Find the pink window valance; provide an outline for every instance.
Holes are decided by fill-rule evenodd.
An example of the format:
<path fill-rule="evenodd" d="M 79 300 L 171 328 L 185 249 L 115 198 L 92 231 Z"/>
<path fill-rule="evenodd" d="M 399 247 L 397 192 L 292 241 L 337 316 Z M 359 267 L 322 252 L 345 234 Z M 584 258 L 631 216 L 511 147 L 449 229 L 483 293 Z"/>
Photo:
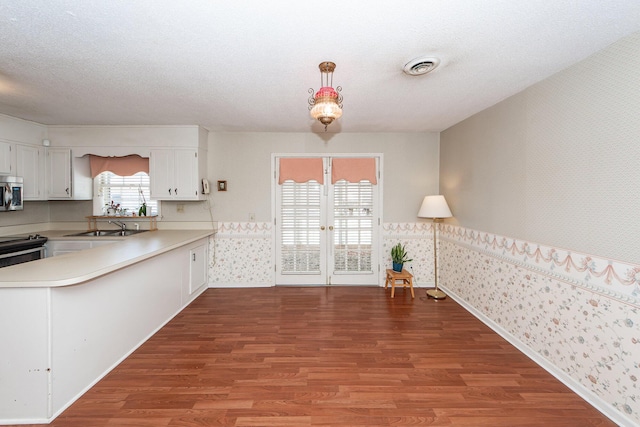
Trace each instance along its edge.
<path fill-rule="evenodd" d="M 93 155 L 89 155 L 91 174 L 93 178 L 103 172 L 108 171 L 120 176 L 129 176 L 139 172 L 144 172 L 149 173 L 149 158 L 144 158 L 138 155 L 131 155 L 119 157 L 105 157 Z"/>
<path fill-rule="evenodd" d="M 344 180 L 355 183 L 362 181 L 368 181 L 372 184 L 377 184 L 376 169 L 376 162 L 375 158 L 332 158 L 332 184 L 334 184 L 340 180 Z"/>
<path fill-rule="evenodd" d="M 281 158 L 279 163 L 279 178 L 278 183 L 282 184 L 287 180 L 292 180 L 298 183 L 302 183 L 314 180 L 321 184 L 324 184 L 323 158 Z"/>

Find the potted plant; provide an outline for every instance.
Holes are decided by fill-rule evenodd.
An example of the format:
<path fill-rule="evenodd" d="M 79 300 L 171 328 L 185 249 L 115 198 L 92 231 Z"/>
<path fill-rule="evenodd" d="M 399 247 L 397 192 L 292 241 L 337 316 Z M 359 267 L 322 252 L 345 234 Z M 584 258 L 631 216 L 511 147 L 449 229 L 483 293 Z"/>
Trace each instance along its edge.
<path fill-rule="evenodd" d="M 393 271 L 402 272 L 404 263 L 412 261 L 412 259 L 408 259 L 408 256 L 404 246 L 400 243 L 396 244 L 398 245 L 393 246 L 391 250 L 391 254 L 393 265 Z"/>
<path fill-rule="evenodd" d="M 146 199 L 143 192 L 141 188 L 141 186 L 139 186 L 139 194 L 141 195 L 143 202 L 139 208 L 138 212 L 138 216 L 146 216 L 147 214 L 147 208 Z"/>
<path fill-rule="evenodd" d="M 120 205 L 121 204 L 117 204 L 112 200 L 110 204 L 106 204 L 105 207 L 105 211 L 106 215 L 111 216 L 115 216 L 119 213 Z"/>

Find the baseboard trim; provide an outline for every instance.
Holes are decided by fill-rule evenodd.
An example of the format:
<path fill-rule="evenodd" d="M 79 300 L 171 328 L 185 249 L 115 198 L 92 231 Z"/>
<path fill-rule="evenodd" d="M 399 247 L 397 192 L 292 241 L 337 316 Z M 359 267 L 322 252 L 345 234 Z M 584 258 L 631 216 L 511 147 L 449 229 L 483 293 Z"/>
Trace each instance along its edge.
<path fill-rule="evenodd" d="M 215 283 L 209 282 L 209 288 L 255 288 L 272 287 L 275 285 L 271 283 L 223 283 L 225 284 L 219 283 Z"/>

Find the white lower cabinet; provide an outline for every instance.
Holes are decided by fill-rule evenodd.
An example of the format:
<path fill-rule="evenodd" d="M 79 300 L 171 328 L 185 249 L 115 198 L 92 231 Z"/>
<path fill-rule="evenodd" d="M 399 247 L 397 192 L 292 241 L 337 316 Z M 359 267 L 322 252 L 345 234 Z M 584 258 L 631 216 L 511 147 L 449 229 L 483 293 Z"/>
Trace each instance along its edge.
<path fill-rule="evenodd" d="M 204 237 L 165 252 L 147 257 L 135 263 L 95 274 L 90 279 L 76 278 L 77 283 L 47 287 L 0 288 L 0 325 L 12 325 L 0 329 L 3 362 L 0 366 L 0 424 L 47 424 L 153 334 L 205 290 L 206 276 L 208 237 Z M 157 247 L 152 240 L 138 245 L 126 245 L 125 241 L 53 239 L 47 242 L 48 249 L 56 253 L 85 249 L 95 244 L 116 244 L 112 247 L 91 249 L 99 257 L 110 250 L 119 250 L 120 243 L 134 253 L 148 246 Z M 66 282 L 74 263 L 73 254 L 62 261 L 52 280 Z M 29 263 L 36 269 L 40 261 Z M 45 261 L 56 263 L 54 259 Z"/>
<path fill-rule="evenodd" d="M 182 273 L 182 303 L 187 304 L 192 301 L 205 290 L 208 285 L 208 238 L 204 238 L 193 242 L 185 246 L 181 261 Z"/>
<path fill-rule="evenodd" d="M 192 294 L 207 283 L 207 245 L 204 243 L 190 249 L 189 256 L 190 267 L 189 270 L 190 275 L 189 280 L 189 293 Z"/>

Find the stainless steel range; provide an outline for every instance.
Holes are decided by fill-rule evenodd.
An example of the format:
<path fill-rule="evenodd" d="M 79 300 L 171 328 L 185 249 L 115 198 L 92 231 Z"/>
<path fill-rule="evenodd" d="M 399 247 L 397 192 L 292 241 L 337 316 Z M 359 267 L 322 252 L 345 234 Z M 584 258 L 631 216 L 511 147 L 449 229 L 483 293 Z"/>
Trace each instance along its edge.
<path fill-rule="evenodd" d="M 44 258 L 44 245 L 49 238 L 36 234 L 31 235 L 15 236 L 0 236 L 0 267 L 4 267 L 17 264 Z"/>

